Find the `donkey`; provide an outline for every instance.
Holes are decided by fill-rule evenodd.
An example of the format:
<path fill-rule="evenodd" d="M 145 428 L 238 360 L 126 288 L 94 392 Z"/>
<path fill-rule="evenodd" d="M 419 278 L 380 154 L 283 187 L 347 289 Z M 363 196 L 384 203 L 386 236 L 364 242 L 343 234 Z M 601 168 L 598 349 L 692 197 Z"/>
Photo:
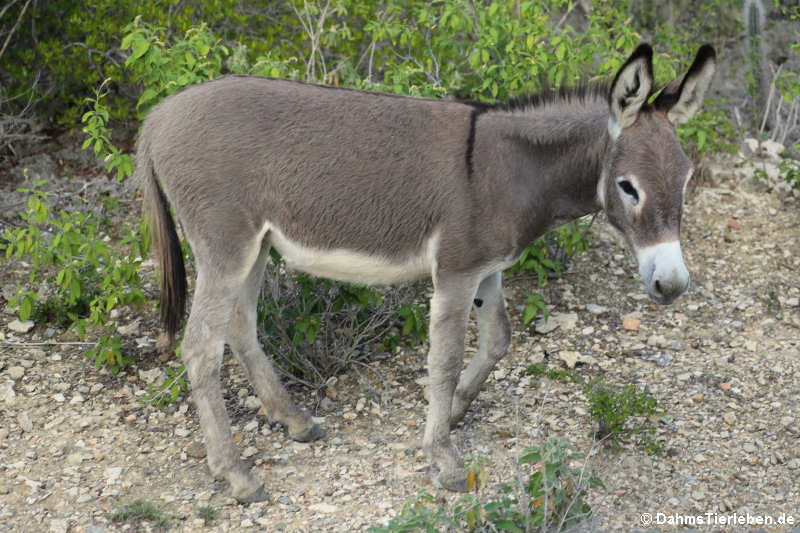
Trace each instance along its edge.
<path fill-rule="evenodd" d="M 244 503 L 267 499 L 266 489 L 240 458 L 223 401 L 219 375 L 225 342 L 240 362 L 270 419 L 284 423 L 289 437 L 302 442 L 321 438 L 325 432 L 291 401 L 257 339 L 255 311 L 270 246 L 275 248 L 292 268 L 333 279 L 370 284 L 386 284 L 432 276 L 434 291 L 430 304 L 429 401 L 423 444 L 434 485 L 456 491 L 466 491 L 466 472 L 449 430 L 462 419 L 496 362 L 506 354 L 511 339 L 510 324 L 501 289 L 501 274 L 534 239 L 560 224 L 602 208 L 636 256 L 646 290 L 655 302 L 666 305 L 688 289 L 689 277 L 679 243 L 682 203 L 693 168 L 677 139 L 675 127 L 696 113 L 713 78 L 716 54 L 710 45 L 702 46 L 689 70 L 654 97 L 651 46 L 640 44 L 608 84 L 540 94 L 505 105 L 413 98 L 257 77 L 227 76 L 181 90 L 153 108 L 144 121 L 138 142 L 135 173 L 141 183 L 155 251 L 161 266 L 161 316 L 170 339 L 180 328 L 186 299 L 186 275 L 170 204 L 194 253 L 197 273 L 196 291 L 181 346 L 204 434 L 210 472 L 229 481 L 232 496 Z M 477 353 L 462 372 L 466 326 L 474 304 L 480 339 Z"/>

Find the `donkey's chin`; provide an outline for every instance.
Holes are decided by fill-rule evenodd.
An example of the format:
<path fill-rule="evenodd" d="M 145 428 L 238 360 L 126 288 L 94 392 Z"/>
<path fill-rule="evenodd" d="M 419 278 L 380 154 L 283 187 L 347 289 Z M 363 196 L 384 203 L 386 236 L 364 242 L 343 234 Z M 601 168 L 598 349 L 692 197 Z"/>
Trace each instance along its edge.
<path fill-rule="evenodd" d="M 689 287 L 688 279 L 681 288 L 673 289 L 666 291 L 661 287 L 657 287 L 658 284 L 647 285 L 647 292 L 651 300 L 660 305 L 668 305 L 672 303 L 686 292 Z"/>

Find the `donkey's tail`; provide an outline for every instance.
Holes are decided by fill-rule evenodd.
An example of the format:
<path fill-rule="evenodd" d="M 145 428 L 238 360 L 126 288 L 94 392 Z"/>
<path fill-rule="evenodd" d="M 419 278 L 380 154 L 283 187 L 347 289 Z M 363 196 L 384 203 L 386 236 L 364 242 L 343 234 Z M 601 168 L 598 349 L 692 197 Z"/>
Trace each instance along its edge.
<path fill-rule="evenodd" d="M 171 344 L 181 326 L 185 311 L 187 287 L 185 268 L 181 246 L 176 230 L 175 224 L 169 210 L 169 202 L 156 178 L 147 143 L 141 142 L 137 151 L 136 178 L 142 187 L 144 209 L 154 254 L 160 266 L 161 276 L 160 310 L 161 320 Z"/>

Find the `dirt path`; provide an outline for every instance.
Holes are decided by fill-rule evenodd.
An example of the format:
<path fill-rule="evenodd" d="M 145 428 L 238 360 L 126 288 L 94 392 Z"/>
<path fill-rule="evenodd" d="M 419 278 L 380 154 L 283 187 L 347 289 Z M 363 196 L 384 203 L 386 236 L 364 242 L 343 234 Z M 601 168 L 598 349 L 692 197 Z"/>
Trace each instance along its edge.
<path fill-rule="evenodd" d="M 522 328 L 517 311 L 512 352 L 498 367 L 454 436 L 462 452 L 487 457 L 490 496 L 496 483 L 515 479 L 515 460 L 527 446 L 540 444 L 548 434 L 566 437 L 573 442 L 606 485 L 589 496 L 597 531 L 628 530 L 641 527 L 641 515 L 743 515 L 800 520 L 800 202 L 791 194 L 769 192 L 728 161 L 711 182 L 691 190 L 684 215 L 684 254 L 694 279 L 691 291 L 667 309 L 652 306 L 637 283 L 635 264 L 602 223 L 596 226 L 590 251 L 576 260 L 569 273 L 545 291 L 553 315 L 569 315 L 563 327 L 542 336 Z M 47 333 L 44 324 L 23 335 L 8 328 L 13 318 L 7 308 L 0 320 L 0 460 L 0 531 L 95 533 L 159 530 L 150 523 L 114 523 L 111 518 L 121 503 L 145 499 L 171 518 L 168 531 L 359 531 L 401 512 L 404 503 L 423 489 L 450 503 L 457 497 L 431 488 L 420 446 L 424 421 L 424 350 L 401 351 L 339 378 L 329 412 L 318 412 L 329 434 L 325 440 L 310 444 L 293 443 L 257 413 L 259 407 L 236 363 L 225 360 L 228 404 L 243 454 L 251 458 L 271 494 L 272 502 L 241 507 L 224 495 L 224 487 L 214 484 L 204 463 L 196 412 L 190 400 L 165 413 L 145 406 L 137 400 L 160 371 L 155 363 L 115 376 L 95 370 L 76 345 L 18 347 L 10 344 L 42 342 Z M 634 446 L 617 452 L 593 445 L 583 386 L 522 375 L 527 365 L 544 360 L 552 368 L 562 368 L 561 352 L 577 352 L 595 361 L 577 368 L 583 378 L 601 377 L 608 383 L 646 385 L 667 411 L 657 430 L 667 452 L 661 456 L 648 455 Z M 531 282 L 519 280 L 508 283 L 509 306 L 515 312 Z M 152 344 L 154 320 L 148 315 L 131 338 Z M 25 265 L 1 263 L 3 281 L 24 275 Z M 209 522 L 197 516 L 199 507 L 212 507 L 218 516 Z M 621 327 L 626 315 L 641 320 L 636 332 Z M 299 402 L 312 407 L 307 390 L 294 390 Z M 714 530 L 755 530 L 754 526 L 719 526 Z M 676 527 L 652 523 L 649 530 L 670 531 Z M 136 321 L 137 313 L 117 317 L 122 324 Z M 792 529 L 786 524 L 767 527 L 769 531 Z M 474 331 L 469 340 L 468 357 L 475 348 Z"/>

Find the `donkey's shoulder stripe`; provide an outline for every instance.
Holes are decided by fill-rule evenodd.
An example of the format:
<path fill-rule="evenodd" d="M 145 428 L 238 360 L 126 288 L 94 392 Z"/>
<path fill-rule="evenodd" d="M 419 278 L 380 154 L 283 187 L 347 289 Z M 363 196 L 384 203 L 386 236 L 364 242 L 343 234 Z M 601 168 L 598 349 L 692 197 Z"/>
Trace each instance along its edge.
<path fill-rule="evenodd" d="M 467 179 L 471 181 L 474 173 L 473 162 L 473 156 L 475 137 L 475 133 L 477 118 L 482 114 L 493 107 L 491 104 L 486 104 L 479 102 L 467 102 L 467 104 L 471 106 L 469 129 L 467 140 L 466 153 Z"/>

